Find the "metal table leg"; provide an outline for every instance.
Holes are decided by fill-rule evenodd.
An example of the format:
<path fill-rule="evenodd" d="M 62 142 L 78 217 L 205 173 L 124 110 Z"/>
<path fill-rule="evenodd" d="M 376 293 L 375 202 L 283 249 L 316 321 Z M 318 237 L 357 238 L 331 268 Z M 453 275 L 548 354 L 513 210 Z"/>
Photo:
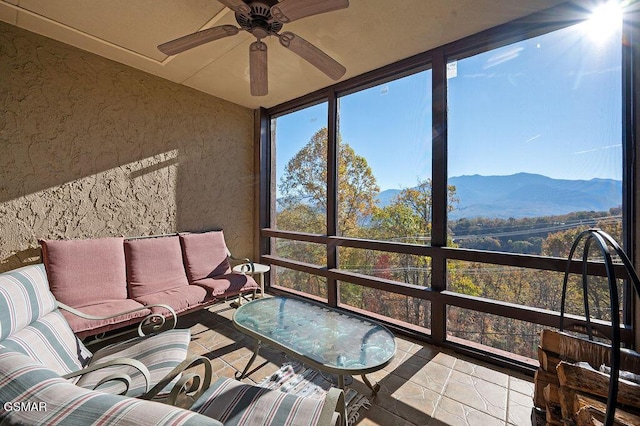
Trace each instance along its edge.
<path fill-rule="evenodd" d="M 372 396 L 375 397 L 380 388 L 380 384 L 378 383 L 377 383 L 374 385 L 371 384 L 371 383 L 366 376 L 365 374 L 361 375 L 362 378 L 367 387 L 369 387 L 372 391 Z"/>
<path fill-rule="evenodd" d="M 235 375 L 236 379 L 241 380 L 246 377 L 248 371 L 251 366 L 255 360 L 258 354 L 261 345 L 261 341 L 260 340 L 256 340 L 256 342 L 254 352 L 251 357 L 240 376 L 238 376 L 237 371 Z"/>
<path fill-rule="evenodd" d="M 338 376 L 338 386 L 339 388 L 344 390 L 345 386 L 345 384 L 344 375 L 340 374 Z"/>

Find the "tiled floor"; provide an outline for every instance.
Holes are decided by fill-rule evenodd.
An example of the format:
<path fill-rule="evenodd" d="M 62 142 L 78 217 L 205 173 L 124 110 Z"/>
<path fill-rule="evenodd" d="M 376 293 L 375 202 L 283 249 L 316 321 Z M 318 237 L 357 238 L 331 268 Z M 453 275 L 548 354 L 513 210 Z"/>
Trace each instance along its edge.
<path fill-rule="evenodd" d="M 367 377 L 380 382 L 381 388 L 370 409 L 362 411 L 358 425 L 381 425 L 385 426 L 416 425 L 510 425 L 519 426 L 531 424 L 533 384 L 530 378 L 498 370 L 424 344 L 397 337 L 397 355 L 389 366 Z M 195 355 L 205 355 L 213 361 L 215 375 L 233 377 L 235 372 L 244 368 L 253 351 L 253 340 L 237 331 L 230 322 L 234 309 L 226 303 L 179 318 L 179 327 L 191 327 L 193 340 L 189 350 Z M 276 370 L 286 360 L 283 354 L 268 349 L 261 350 L 246 381 L 254 383 L 259 381 Z M 358 377 L 351 386 L 366 394 L 368 390 Z"/>

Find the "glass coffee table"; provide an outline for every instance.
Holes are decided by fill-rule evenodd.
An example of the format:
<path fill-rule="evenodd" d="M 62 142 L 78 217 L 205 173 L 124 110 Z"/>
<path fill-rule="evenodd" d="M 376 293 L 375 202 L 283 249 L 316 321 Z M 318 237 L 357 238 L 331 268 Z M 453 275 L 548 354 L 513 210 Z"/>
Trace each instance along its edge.
<path fill-rule="evenodd" d="M 257 356 L 262 343 L 275 348 L 321 371 L 337 375 L 339 388 L 344 388 L 344 375 L 361 375 L 365 384 L 376 394 L 380 385 L 372 385 L 365 375 L 380 370 L 391 362 L 396 352 L 396 344 L 393 334 L 386 328 L 367 319 L 351 314 L 342 312 L 323 305 L 295 298 L 278 296 L 254 300 L 239 307 L 233 315 L 233 324 L 238 330 L 256 340 L 255 351 L 238 379 L 244 378 Z"/>

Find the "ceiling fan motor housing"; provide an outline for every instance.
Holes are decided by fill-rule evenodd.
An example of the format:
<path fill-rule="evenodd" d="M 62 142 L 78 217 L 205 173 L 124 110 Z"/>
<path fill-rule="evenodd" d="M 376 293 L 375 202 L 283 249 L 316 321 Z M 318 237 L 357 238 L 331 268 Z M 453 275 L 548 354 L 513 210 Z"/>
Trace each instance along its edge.
<path fill-rule="evenodd" d="M 264 38 L 268 36 L 277 34 L 282 28 L 283 24 L 272 17 L 270 8 L 279 2 L 276 0 L 260 0 L 247 2 L 252 12 L 248 15 L 235 12 L 235 16 L 236 20 L 241 28 L 251 33 L 259 39 Z"/>

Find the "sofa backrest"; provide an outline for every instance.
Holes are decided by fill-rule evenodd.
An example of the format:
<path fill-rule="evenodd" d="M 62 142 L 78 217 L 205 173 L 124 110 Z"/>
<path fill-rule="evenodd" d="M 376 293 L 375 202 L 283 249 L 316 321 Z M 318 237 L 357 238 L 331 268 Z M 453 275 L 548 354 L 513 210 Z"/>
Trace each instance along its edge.
<path fill-rule="evenodd" d="M 69 306 L 77 308 L 103 302 L 107 300 L 119 300 L 127 298 L 127 293 L 125 256 L 122 237 L 66 240 L 40 240 L 43 261 L 46 267 L 50 288 L 57 300 Z"/>
<path fill-rule="evenodd" d="M 196 281 L 206 278 L 211 278 L 229 273 L 231 269 L 228 258 L 228 251 L 222 230 L 197 233 L 183 233 L 179 234 L 183 253 L 185 268 L 190 282 Z"/>
<path fill-rule="evenodd" d="M 0 274 L 0 352 L 12 351 L 24 354 L 33 360 L 61 375 L 82 369 L 85 358 L 92 355 L 77 338 L 56 306 L 56 301 L 49 289 L 43 264 L 27 266 L 7 273 Z"/>
<path fill-rule="evenodd" d="M 151 237 L 135 239 L 128 239 L 124 241 L 129 294 L 130 299 L 165 290 L 189 285 L 183 262 L 180 241 L 177 235 L 167 236 Z"/>

